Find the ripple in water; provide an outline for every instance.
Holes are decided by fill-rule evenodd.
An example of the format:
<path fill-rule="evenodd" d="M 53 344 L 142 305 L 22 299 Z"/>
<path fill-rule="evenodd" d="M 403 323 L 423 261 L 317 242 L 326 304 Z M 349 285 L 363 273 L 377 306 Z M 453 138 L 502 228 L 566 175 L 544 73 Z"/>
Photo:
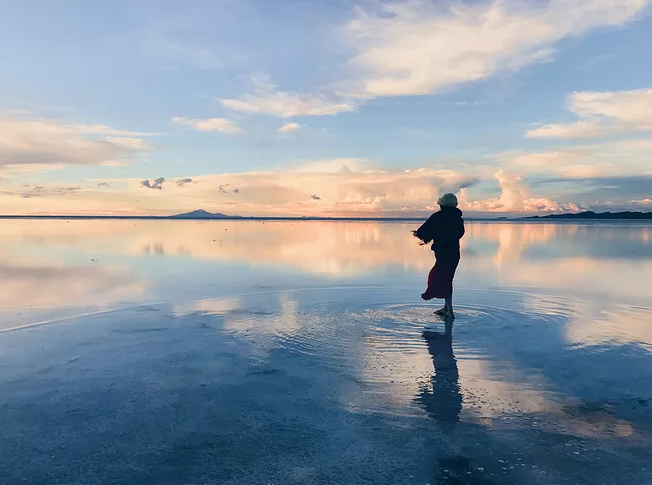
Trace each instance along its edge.
<path fill-rule="evenodd" d="M 452 393 L 464 403 L 458 419 L 493 419 L 500 416 L 539 412 L 556 408 L 562 388 L 550 393 L 550 380 L 574 366 L 581 372 L 581 357 L 597 351 L 595 333 L 589 330 L 597 325 L 605 335 L 597 336 L 603 346 L 629 335 L 629 343 L 643 349 L 650 343 L 631 329 L 627 332 L 622 329 L 635 318 L 651 320 L 652 311 L 644 307 L 615 305 L 605 313 L 604 303 L 557 296 L 515 291 L 459 291 L 456 295 L 456 316 L 450 340 L 447 340 L 444 322 L 433 313 L 438 306 L 414 300 L 414 291 L 379 288 L 331 288 L 242 297 L 237 309 L 224 312 L 225 328 L 244 337 L 266 352 L 276 349 L 304 358 L 360 383 L 362 391 L 351 398 L 350 407 L 359 412 L 376 412 L 402 414 L 432 414 L 423 402 L 437 403 L 440 396 Z M 569 353 L 582 346 L 582 353 Z M 596 314 L 610 324 L 601 323 Z"/>

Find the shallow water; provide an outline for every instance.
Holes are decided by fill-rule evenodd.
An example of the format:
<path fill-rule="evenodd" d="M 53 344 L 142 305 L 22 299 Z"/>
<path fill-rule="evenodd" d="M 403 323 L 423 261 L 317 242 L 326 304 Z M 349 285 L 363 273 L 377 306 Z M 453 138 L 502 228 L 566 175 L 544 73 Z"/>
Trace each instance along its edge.
<path fill-rule="evenodd" d="M 433 256 L 409 234 L 414 224 L 357 222 L 141 221 L 32 221 L 4 221 L 0 240 L 0 444 L 0 483 L 277 483 L 572 483 L 652 483 L 652 284 L 652 225 L 628 223 L 582 224 L 468 223 L 455 287 L 456 322 L 450 327 L 433 315 L 434 305 L 419 300 Z"/>

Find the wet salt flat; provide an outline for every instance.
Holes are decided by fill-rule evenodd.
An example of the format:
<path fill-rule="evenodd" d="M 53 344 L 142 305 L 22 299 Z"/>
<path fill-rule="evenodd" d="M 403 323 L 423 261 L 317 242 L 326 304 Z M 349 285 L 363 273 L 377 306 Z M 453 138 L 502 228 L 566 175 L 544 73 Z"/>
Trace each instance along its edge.
<path fill-rule="evenodd" d="M 416 224 L 359 222 L 125 221 L 3 221 L 0 248 L 0 484 L 47 484 L 349 484 L 370 483 L 415 484 L 573 484 L 652 483 L 652 224 L 574 224 L 468 223 L 455 294 L 457 320 L 450 326 L 433 315 L 434 305 L 420 300 L 433 253 L 419 246 L 409 232 Z"/>

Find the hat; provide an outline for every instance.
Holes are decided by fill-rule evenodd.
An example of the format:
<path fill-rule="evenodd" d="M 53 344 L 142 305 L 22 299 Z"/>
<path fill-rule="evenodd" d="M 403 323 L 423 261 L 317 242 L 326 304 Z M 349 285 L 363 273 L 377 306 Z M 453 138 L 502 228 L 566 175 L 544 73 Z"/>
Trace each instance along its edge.
<path fill-rule="evenodd" d="M 454 194 L 450 193 L 447 193 L 442 196 L 441 196 L 437 202 L 441 207 L 452 207 L 454 208 L 458 206 L 458 202 L 457 198 Z"/>

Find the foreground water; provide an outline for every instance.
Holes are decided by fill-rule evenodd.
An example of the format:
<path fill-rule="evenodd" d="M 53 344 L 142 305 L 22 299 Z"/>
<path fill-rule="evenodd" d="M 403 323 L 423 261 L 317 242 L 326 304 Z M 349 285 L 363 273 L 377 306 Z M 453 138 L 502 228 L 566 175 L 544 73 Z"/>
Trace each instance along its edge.
<path fill-rule="evenodd" d="M 571 484 L 652 483 L 652 225 L 635 224 L 552 224 L 468 223 L 456 288 L 457 321 L 450 327 L 432 314 L 434 307 L 419 300 L 433 256 L 411 238 L 411 224 L 354 222 L 3 221 L 0 242 L 0 483 L 68 484 L 148 483 L 157 484 L 357 484 L 362 483 Z"/>

